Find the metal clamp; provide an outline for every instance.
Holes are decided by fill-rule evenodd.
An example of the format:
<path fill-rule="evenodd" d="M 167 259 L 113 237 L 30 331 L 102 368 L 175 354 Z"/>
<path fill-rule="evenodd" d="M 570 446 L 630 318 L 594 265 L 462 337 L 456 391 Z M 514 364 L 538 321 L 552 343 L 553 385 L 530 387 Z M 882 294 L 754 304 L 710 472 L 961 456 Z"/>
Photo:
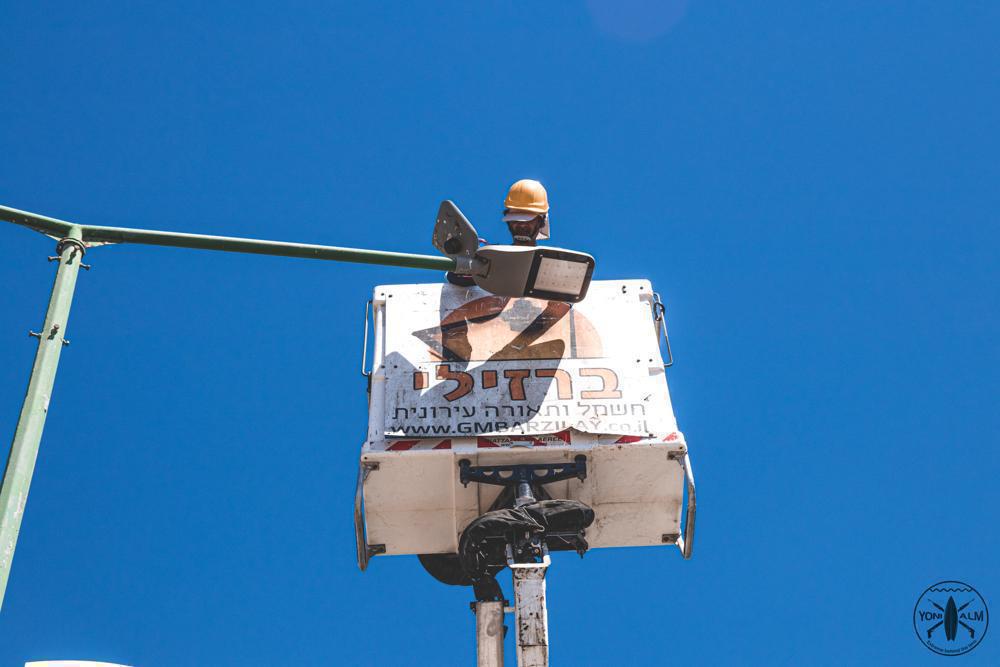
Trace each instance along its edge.
<path fill-rule="evenodd" d="M 29 330 L 28 336 L 40 339 L 44 336 L 49 340 L 53 340 L 60 330 L 60 324 L 53 324 L 49 331 L 44 333 L 42 332 L 37 332 Z M 62 339 L 62 345 L 69 345 L 70 340 Z"/>
<path fill-rule="evenodd" d="M 85 255 L 87 247 L 81 240 L 69 237 L 64 237 L 57 241 L 56 248 L 57 255 L 61 255 L 67 246 L 73 246 L 79 250 L 81 257 Z"/>
<path fill-rule="evenodd" d="M 695 530 L 696 510 L 696 491 L 692 468 L 689 456 L 685 451 L 682 461 L 679 461 L 685 472 L 688 498 L 684 520 L 684 533 L 682 537 L 678 536 L 676 543 L 681 552 L 684 559 L 690 559 L 692 555 Z"/>
<path fill-rule="evenodd" d="M 461 483 L 466 487 L 471 482 L 504 486 L 505 490 L 497 499 L 504 497 L 508 489 L 513 492 L 515 508 L 535 502 L 540 494 L 544 493 L 542 485 L 573 478 L 583 481 L 587 477 L 586 455 L 577 455 L 572 463 L 542 464 L 525 464 L 498 466 L 472 466 L 468 458 L 459 461 Z"/>
<path fill-rule="evenodd" d="M 551 560 L 548 548 L 544 543 L 540 544 L 541 555 L 542 559 L 540 562 L 515 562 L 512 545 L 508 543 L 505 548 L 505 554 L 507 562 L 507 566 L 513 570 L 522 569 L 545 569 L 551 564 Z"/>
<path fill-rule="evenodd" d="M 56 246 L 57 255 L 47 257 L 49 262 L 61 260 L 61 256 L 67 246 L 72 246 L 79 252 L 81 259 L 86 253 L 87 249 L 87 245 L 81 240 L 69 237 L 65 237 L 58 240 Z M 80 262 L 80 268 L 90 271 L 91 265 Z"/>
<path fill-rule="evenodd" d="M 369 324 L 368 326 L 369 316 L 369 311 L 372 307 L 373 301 L 370 299 L 366 302 L 364 319 L 363 350 L 361 368 L 361 375 L 369 380 L 369 389 L 372 372 L 373 371 L 367 370 L 367 358 L 368 338 Z"/>
<path fill-rule="evenodd" d="M 583 480 L 587 477 L 586 455 L 577 455 L 572 462 L 548 464 L 533 464 L 482 466 L 472 466 L 468 458 L 459 461 L 461 483 L 466 486 L 471 482 L 504 486 L 520 483 L 545 484 L 575 478 Z"/>
<path fill-rule="evenodd" d="M 668 361 L 664 364 L 664 368 L 670 368 L 674 363 L 668 334 L 665 321 L 665 308 L 663 304 L 659 293 L 654 292 L 654 299 L 652 306 L 654 318 L 657 328 L 658 341 L 661 333 L 663 337 L 666 345 Z"/>

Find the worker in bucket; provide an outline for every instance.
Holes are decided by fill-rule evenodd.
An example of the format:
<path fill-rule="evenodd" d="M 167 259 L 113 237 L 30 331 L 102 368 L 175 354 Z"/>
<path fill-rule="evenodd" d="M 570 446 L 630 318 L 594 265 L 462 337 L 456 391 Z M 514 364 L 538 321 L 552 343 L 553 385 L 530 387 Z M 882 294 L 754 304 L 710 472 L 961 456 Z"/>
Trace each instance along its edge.
<path fill-rule="evenodd" d="M 523 179 L 516 182 L 510 187 L 504 202 L 503 218 L 513 238 L 513 245 L 522 246 L 536 246 L 538 239 L 549 239 L 549 207 L 547 193 L 544 187 L 538 180 Z M 449 271 L 446 276 L 450 283 L 461 286 L 471 286 L 475 284 L 471 276 L 459 275 Z"/>
<path fill-rule="evenodd" d="M 548 215 L 549 207 L 547 193 L 542 184 L 536 180 L 522 179 L 511 185 L 506 198 L 503 219 L 507 224 L 513 238 L 514 245 L 525 246 L 535 246 L 538 239 L 549 239 L 549 220 Z"/>

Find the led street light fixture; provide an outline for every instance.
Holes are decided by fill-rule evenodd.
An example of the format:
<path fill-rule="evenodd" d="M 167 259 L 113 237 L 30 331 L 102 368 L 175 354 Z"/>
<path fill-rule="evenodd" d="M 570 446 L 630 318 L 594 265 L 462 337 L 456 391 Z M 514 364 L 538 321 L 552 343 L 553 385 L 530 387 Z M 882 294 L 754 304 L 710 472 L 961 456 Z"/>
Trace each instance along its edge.
<path fill-rule="evenodd" d="M 456 262 L 454 273 L 472 276 L 476 284 L 483 289 L 497 295 L 520 297 L 524 296 L 572 302 L 578 302 L 584 298 L 590 283 L 594 267 L 594 258 L 588 254 L 564 249 L 545 247 L 501 245 L 479 246 L 479 238 L 473 226 L 452 201 L 446 200 L 440 205 L 432 240 L 434 246 Z"/>
<path fill-rule="evenodd" d="M 494 294 L 505 296 L 523 296 L 572 302 L 581 301 L 586 295 L 591 279 L 595 262 L 589 254 L 557 248 L 521 246 L 484 246 L 477 251 L 476 259 L 483 264 L 472 277 L 479 287 Z"/>

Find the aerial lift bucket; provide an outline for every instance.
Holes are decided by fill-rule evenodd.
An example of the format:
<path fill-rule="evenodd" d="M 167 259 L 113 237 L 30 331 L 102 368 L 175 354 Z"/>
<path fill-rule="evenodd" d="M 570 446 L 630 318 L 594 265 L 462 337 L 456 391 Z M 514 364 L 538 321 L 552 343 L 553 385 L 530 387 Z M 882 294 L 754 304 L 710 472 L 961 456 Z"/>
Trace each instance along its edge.
<path fill-rule="evenodd" d="M 369 389 L 369 424 L 360 459 L 355 504 L 358 565 L 363 571 L 376 555 L 459 555 L 463 533 L 480 517 L 497 508 L 516 506 L 517 475 L 532 476 L 531 495 L 577 503 L 593 510 L 592 521 L 579 531 L 586 548 L 677 545 L 685 559 L 691 557 L 695 524 L 695 487 L 687 445 L 673 415 L 665 369 L 672 363 L 662 303 L 647 280 L 593 281 L 586 298 L 578 303 L 492 295 L 478 288 L 441 284 L 379 285 L 365 309 L 365 352 L 361 364 Z M 544 570 L 552 541 L 542 543 L 546 562 L 515 571 L 515 588 L 544 607 Z M 368 365 L 369 331 L 372 339 L 371 369 Z M 547 637 L 544 627 L 526 635 Z"/>
<path fill-rule="evenodd" d="M 588 297 L 578 304 L 491 295 L 477 288 L 440 284 L 388 285 L 377 287 L 366 311 L 366 342 L 370 312 L 373 335 L 372 369 L 362 368 L 369 381 L 369 426 L 361 453 L 355 507 L 359 566 L 364 570 L 374 555 L 456 554 L 463 528 L 492 507 L 502 487 L 461 482 L 460 461 L 476 466 L 571 463 L 579 456 L 586 457 L 587 477 L 564 479 L 545 486 L 550 497 L 578 500 L 593 508 L 596 518 L 585 534 L 590 547 L 677 545 L 689 558 L 693 540 L 695 498 L 693 476 L 685 438 L 678 429 L 669 396 L 663 358 L 665 328 L 662 304 L 646 280 L 593 281 Z"/>

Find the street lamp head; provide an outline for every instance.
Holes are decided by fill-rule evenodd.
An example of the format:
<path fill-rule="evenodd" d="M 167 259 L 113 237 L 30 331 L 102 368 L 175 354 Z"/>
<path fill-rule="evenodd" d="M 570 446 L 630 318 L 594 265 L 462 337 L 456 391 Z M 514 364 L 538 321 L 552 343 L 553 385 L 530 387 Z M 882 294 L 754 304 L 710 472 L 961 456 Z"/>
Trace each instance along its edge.
<path fill-rule="evenodd" d="M 571 302 L 581 301 L 586 295 L 592 277 L 595 261 L 590 254 L 557 248 L 528 246 L 484 246 L 477 251 L 477 258 L 483 263 L 472 277 L 479 287 L 494 294 L 505 296 L 525 296 L 537 298 Z"/>
<path fill-rule="evenodd" d="M 433 236 L 433 244 L 442 252 L 456 261 L 455 273 L 470 276 L 479 287 L 496 295 L 519 297 L 526 296 L 572 302 L 580 301 L 585 297 L 592 277 L 595 261 L 591 255 L 576 251 L 523 244 L 478 246 L 479 238 L 475 229 L 454 203 L 449 200 L 441 203 Z M 542 214 L 535 213 L 530 219 L 515 221 L 535 225 Z"/>

